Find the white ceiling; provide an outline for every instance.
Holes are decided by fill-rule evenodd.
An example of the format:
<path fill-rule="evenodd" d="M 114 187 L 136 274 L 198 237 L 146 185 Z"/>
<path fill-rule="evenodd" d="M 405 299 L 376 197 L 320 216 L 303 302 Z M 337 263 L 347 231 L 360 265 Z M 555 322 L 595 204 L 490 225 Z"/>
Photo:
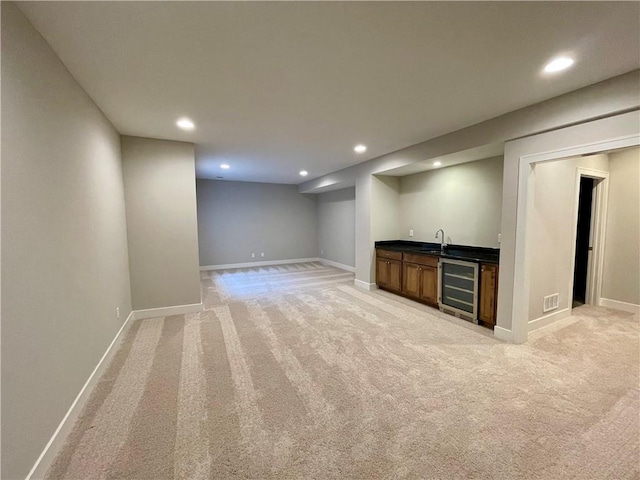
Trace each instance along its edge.
<path fill-rule="evenodd" d="M 640 67 L 640 2 L 429 2 L 423 3 L 377 2 L 19 2 L 21 8 L 113 124 L 122 134 L 196 142 L 198 177 L 300 184 L 299 169 L 309 170 L 307 180 L 567 92 Z M 560 53 L 574 56 L 577 64 L 570 71 L 550 76 L 541 75 L 543 64 Z M 183 115 L 194 119 L 197 128 L 192 132 L 178 131 L 174 121 Z M 360 141 L 370 147 L 364 155 L 356 155 L 351 148 Z M 228 172 L 218 169 L 222 162 L 232 165 Z"/>

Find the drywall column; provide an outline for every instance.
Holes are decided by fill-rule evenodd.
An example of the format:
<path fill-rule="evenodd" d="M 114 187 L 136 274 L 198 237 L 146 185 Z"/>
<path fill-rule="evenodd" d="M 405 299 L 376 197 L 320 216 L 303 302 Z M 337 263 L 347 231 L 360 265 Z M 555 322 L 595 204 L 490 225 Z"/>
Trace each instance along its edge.
<path fill-rule="evenodd" d="M 199 275 L 194 146 L 189 143 L 123 136 L 121 140 L 124 178 L 132 302 L 134 310 L 201 304 Z"/>
<path fill-rule="evenodd" d="M 131 310 L 124 196 L 119 134 L 68 71 L 46 42 L 12 2 L 2 2 L 2 252 L 2 478 L 11 479 L 25 478 L 45 447 Z M 115 314 L 119 306 L 120 318 Z"/>
<path fill-rule="evenodd" d="M 372 288 L 375 281 L 375 268 L 373 260 L 373 247 L 371 239 L 371 183 L 372 175 L 366 174 L 361 174 L 356 177 L 356 224 L 355 241 L 356 245 L 355 256 L 355 284 L 366 289 Z"/>
<path fill-rule="evenodd" d="M 363 172 L 357 177 L 356 184 L 356 277 L 355 282 L 358 286 L 369 289 L 374 288 L 375 280 L 375 241 L 397 239 L 399 235 L 399 190 L 400 182 L 398 177 L 378 176 Z"/>

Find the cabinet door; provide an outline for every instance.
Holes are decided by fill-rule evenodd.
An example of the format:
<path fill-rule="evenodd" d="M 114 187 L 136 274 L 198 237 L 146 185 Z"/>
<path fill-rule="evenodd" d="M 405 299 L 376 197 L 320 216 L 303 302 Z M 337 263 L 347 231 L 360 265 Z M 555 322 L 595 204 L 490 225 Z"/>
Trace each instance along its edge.
<path fill-rule="evenodd" d="M 482 264 L 480 270 L 480 295 L 479 316 L 479 320 L 494 325 L 496 321 L 496 315 L 498 276 L 498 269 L 497 265 L 487 264 Z"/>
<path fill-rule="evenodd" d="M 387 287 L 389 282 L 389 275 L 388 260 L 383 258 L 377 257 L 376 262 L 376 281 L 377 285 Z"/>
<path fill-rule="evenodd" d="M 420 298 L 420 284 L 421 268 L 419 265 L 405 262 L 403 265 L 403 293 L 416 298 Z"/>
<path fill-rule="evenodd" d="M 401 291 L 402 287 L 402 262 L 394 260 L 388 260 L 388 281 L 387 288 L 392 290 Z"/>
<path fill-rule="evenodd" d="M 438 269 L 433 267 L 425 266 L 421 266 L 421 280 L 420 297 L 424 300 L 434 305 L 438 303 L 437 297 L 438 289 L 437 287 L 438 283 Z"/>

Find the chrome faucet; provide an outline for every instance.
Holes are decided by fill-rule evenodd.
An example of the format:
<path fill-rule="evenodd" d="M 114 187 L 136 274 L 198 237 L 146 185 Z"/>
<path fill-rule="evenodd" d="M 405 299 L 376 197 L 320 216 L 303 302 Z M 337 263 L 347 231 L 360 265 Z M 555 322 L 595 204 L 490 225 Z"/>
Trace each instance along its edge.
<path fill-rule="evenodd" d="M 445 233 L 443 229 L 440 229 L 436 231 L 435 238 L 438 239 L 438 235 L 441 231 L 441 251 L 443 254 L 447 245 L 445 242 Z"/>

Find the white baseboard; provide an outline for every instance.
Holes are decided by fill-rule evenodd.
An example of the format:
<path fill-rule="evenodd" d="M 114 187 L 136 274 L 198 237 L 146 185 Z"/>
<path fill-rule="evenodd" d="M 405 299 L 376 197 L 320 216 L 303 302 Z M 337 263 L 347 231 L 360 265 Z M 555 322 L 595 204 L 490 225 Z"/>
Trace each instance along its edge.
<path fill-rule="evenodd" d="M 319 262 L 321 259 L 317 257 L 307 258 L 290 259 L 266 261 L 249 262 L 245 263 L 225 264 L 204 266 L 200 266 L 200 271 L 229 269 L 242 268 L 249 268 L 253 267 L 277 265 L 300 263 Z"/>
<path fill-rule="evenodd" d="M 508 342 L 512 343 L 514 342 L 513 338 L 513 334 L 512 330 L 506 329 L 502 327 L 496 325 L 494 328 L 494 336 L 499 339 Z"/>
<path fill-rule="evenodd" d="M 117 346 L 124 337 L 126 332 L 134 320 L 165 316 L 199 312 L 203 310 L 203 303 L 193 304 L 132 311 L 124 322 L 77 396 L 28 474 L 25 480 L 33 480 L 43 478 L 65 441 L 87 401 L 93 389 L 97 383 L 112 357 L 118 351 Z"/>
<path fill-rule="evenodd" d="M 344 264 L 330 260 L 322 258 L 319 259 L 320 263 L 337 268 L 351 272 L 355 272 L 355 267 Z"/>
<path fill-rule="evenodd" d="M 565 309 L 557 311 L 530 321 L 528 323 L 528 331 L 531 332 L 540 328 L 541 328 L 568 317 L 571 315 L 571 308 L 565 308 Z"/>
<path fill-rule="evenodd" d="M 198 303 L 196 304 L 191 304 L 157 308 L 141 310 L 136 310 L 133 312 L 135 320 L 176 315 L 199 312 L 203 310 L 203 303 Z"/>
<path fill-rule="evenodd" d="M 356 279 L 354 279 L 354 284 L 356 287 L 371 291 L 376 289 L 378 288 L 377 284 L 373 283 L 369 283 Z"/>
<path fill-rule="evenodd" d="M 625 311 L 631 313 L 640 314 L 640 305 L 604 298 L 600 298 L 599 305 L 603 307 L 608 308 Z"/>
<path fill-rule="evenodd" d="M 135 312 L 132 311 L 124 322 L 78 394 L 28 474 L 25 480 L 43 479 L 56 456 L 64 444 L 79 415 L 82 411 L 91 393 L 109 364 L 112 357 L 118 351 L 117 347 L 124 337 L 126 332 L 133 322 L 132 321 L 135 317 Z"/>

